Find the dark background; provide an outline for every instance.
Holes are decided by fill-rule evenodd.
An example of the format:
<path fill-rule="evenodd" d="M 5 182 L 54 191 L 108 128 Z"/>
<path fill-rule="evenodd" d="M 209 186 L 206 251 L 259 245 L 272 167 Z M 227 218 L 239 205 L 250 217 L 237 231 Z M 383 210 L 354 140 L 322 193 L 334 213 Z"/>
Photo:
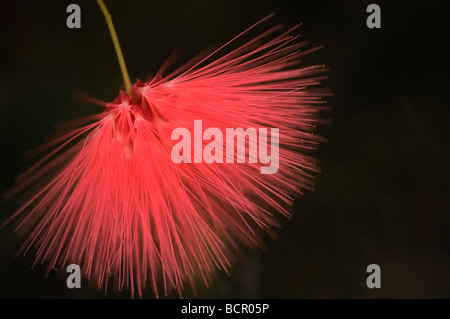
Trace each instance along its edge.
<path fill-rule="evenodd" d="M 366 8 L 370 1 L 353 0 L 339 1 L 234 1 L 183 1 L 107 0 L 133 81 L 137 78 L 144 80 L 158 69 L 168 55 L 176 49 L 182 50 L 182 63 L 210 45 L 219 46 L 268 14 L 275 12 L 272 23 L 283 22 L 287 28 L 303 21 L 300 32 L 315 45 L 325 44 L 325 49 L 304 58 L 304 64 L 323 63 L 330 68 L 328 80 L 323 83 L 335 94 L 328 101 L 333 110 L 323 115 L 333 120 L 333 124 L 320 127 L 318 133 L 327 137 L 329 142 L 321 145 L 316 155 L 321 161 L 322 173 L 318 176 L 316 190 L 295 201 L 294 219 L 285 222 L 277 240 L 267 239 L 269 249 L 265 252 L 248 253 L 249 258 L 236 265 L 230 278 L 222 273 L 210 289 L 200 287 L 198 297 L 331 298 L 450 298 L 449 139 L 449 105 L 447 97 L 449 87 L 448 14 L 443 1 L 373 1 L 381 6 L 382 29 L 366 28 Z M 1 1 L 0 21 L 0 192 L 12 185 L 15 177 L 32 164 L 21 155 L 45 141 L 56 123 L 101 111 L 75 99 L 73 93 L 82 92 L 105 101 L 115 99 L 122 81 L 114 50 L 102 15 L 95 1 L 74 1 Z M 13 258 L 21 243 L 9 226 L 0 230 L 0 298 L 24 297 L 103 298 L 105 294 L 86 288 L 70 290 L 65 287 L 65 272 L 52 272 L 48 278 L 44 278 L 45 264 L 31 270 L 32 256 Z M 81 6 L 82 28 L 70 30 L 66 26 L 66 6 L 74 2 Z M 366 267 L 373 263 L 381 265 L 382 289 L 366 288 Z M 4 221 L 20 205 L 20 197 L 1 203 L 0 221 Z M 109 297 L 129 297 L 129 292 L 117 293 L 110 291 Z M 188 290 L 183 297 L 193 297 Z"/>

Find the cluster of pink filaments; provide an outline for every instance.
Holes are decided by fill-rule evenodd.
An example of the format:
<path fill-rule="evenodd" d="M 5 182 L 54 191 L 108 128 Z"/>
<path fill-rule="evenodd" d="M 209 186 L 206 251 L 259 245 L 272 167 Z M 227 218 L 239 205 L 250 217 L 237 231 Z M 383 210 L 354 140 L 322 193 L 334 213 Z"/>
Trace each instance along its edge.
<path fill-rule="evenodd" d="M 79 264 L 84 275 L 106 290 L 108 280 L 114 279 L 120 289 L 128 286 L 132 294 L 142 295 L 145 287 L 151 286 L 155 294 L 176 289 L 180 294 L 184 283 L 190 282 L 193 287 L 197 275 L 208 285 L 217 269 L 228 271 L 238 251 L 243 247 L 256 248 L 261 245 L 259 229 L 269 232 L 278 225 L 276 212 L 289 217 L 287 209 L 297 194 L 313 186 L 311 172 L 318 171 L 315 160 L 305 154 L 317 146 L 319 138 L 313 134 L 319 112 L 324 106 L 321 98 L 328 94 L 316 87 L 322 78 L 323 66 L 298 67 L 299 58 L 310 51 L 303 51 L 304 43 L 296 43 L 297 38 L 289 35 L 294 28 L 262 42 L 267 37 L 279 31 L 282 26 L 276 26 L 217 59 L 213 59 L 225 46 L 196 64 L 188 64 L 164 77 L 165 67 L 149 82 L 136 82 L 129 95 L 123 92 L 114 102 L 106 104 L 105 111 L 92 123 L 66 133 L 55 141 L 58 146 L 21 177 L 26 186 L 53 171 L 52 177 L 15 215 L 24 217 L 18 228 L 29 234 L 24 251 L 33 246 L 37 247 L 36 262 L 47 261 L 50 270 L 59 265 Z M 258 163 L 233 164 L 173 163 L 170 151 L 176 141 L 171 141 L 171 132 L 178 127 L 192 128 L 194 121 L 201 119 L 205 128 L 254 127 L 279 128 L 279 171 L 272 175 L 261 175 Z"/>

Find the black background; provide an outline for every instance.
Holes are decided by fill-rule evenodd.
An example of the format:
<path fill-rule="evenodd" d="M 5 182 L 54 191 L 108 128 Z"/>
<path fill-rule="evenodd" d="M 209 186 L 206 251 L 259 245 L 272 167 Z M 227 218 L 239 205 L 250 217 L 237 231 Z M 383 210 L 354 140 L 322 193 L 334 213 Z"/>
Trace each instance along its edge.
<path fill-rule="evenodd" d="M 303 21 L 300 33 L 314 45 L 325 45 L 325 49 L 304 58 L 304 64 L 323 63 L 330 68 L 328 80 L 323 83 L 335 94 L 328 101 L 333 110 L 323 115 L 333 120 L 333 124 L 320 127 L 318 132 L 330 140 L 320 146 L 316 156 L 321 160 L 322 173 L 318 176 L 316 190 L 295 201 L 294 219 L 285 222 L 277 240 L 267 239 L 269 251 L 249 253 L 249 258 L 236 265 L 230 278 L 222 274 L 209 290 L 199 284 L 198 298 L 398 298 L 425 297 L 450 298 L 449 139 L 449 103 L 447 98 L 449 86 L 448 37 L 446 1 L 372 1 L 380 5 L 382 13 L 382 29 L 366 28 L 366 6 L 372 2 L 357 0 L 335 1 L 224 1 L 127 1 L 111 0 L 106 3 L 112 15 L 132 80 L 139 78 L 143 80 L 156 71 L 173 50 L 181 49 L 184 62 L 210 45 L 221 45 L 252 24 L 272 12 L 276 13 L 272 23 L 283 22 L 287 28 Z M 82 92 L 105 101 L 116 98 L 122 80 L 112 44 L 102 15 L 95 1 L 2 1 L 0 16 L 0 192 L 12 185 L 15 177 L 32 164 L 23 159 L 22 154 L 45 141 L 56 123 L 101 111 L 74 99 L 74 93 Z M 86 288 L 70 290 L 65 287 L 65 274 L 53 272 L 45 279 L 45 264 L 30 270 L 33 256 L 13 258 L 21 243 L 10 226 L 0 230 L 0 298 L 23 297 L 104 298 L 104 293 Z M 79 3 L 82 13 L 82 28 L 70 30 L 66 26 L 66 6 L 71 3 Z M 366 285 L 366 266 L 373 263 L 380 264 L 382 272 L 382 289 L 368 289 Z M 1 204 L 0 221 L 5 220 L 19 205 L 20 197 Z M 110 290 L 108 297 L 129 297 L 129 291 L 119 293 Z M 184 297 L 195 296 L 187 290 Z"/>

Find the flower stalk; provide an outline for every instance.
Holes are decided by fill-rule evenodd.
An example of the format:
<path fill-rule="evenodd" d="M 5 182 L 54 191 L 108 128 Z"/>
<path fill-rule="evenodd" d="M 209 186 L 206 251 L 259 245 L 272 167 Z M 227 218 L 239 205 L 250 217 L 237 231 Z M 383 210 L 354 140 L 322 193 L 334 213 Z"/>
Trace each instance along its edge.
<path fill-rule="evenodd" d="M 112 20 L 111 16 L 104 3 L 103 0 L 97 0 L 98 5 L 99 4 L 100 8 L 104 15 L 106 20 L 107 24 L 116 52 L 118 59 L 124 82 L 125 90 L 128 95 L 131 91 L 131 83 L 122 52 L 120 46 L 118 39 Z"/>

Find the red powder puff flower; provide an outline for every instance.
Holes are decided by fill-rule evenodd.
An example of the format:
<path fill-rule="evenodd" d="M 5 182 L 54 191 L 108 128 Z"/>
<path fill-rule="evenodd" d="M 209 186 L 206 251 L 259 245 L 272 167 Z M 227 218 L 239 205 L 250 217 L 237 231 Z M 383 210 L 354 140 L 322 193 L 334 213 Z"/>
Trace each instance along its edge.
<path fill-rule="evenodd" d="M 106 288 L 112 277 L 120 289 L 127 285 L 133 294 L 141 296 L 145 287 L 150 285 L 156 295 L 176 289 L 180 295 L 184 283 L 190 282 L 193 287 L 195 276 L 201 277 L 206 284 L 210 283 L 217 268 L 227 272 L 242 247 L 256 248 L 262 245 L 259 228 L 269 232 L 278 225 L 276 213 L 289 217 L 287 209 L 296 194 L 313 186 L 311 172 L 317 172 L 316 161 L 304 152 L 315 148 L 319 140 L 313 133 L 326 93 L 315 87 L 323 77 L 317 74 L 324 71 L 324 66 L 298 67 L 299 58 L 311 51 L 302 51 L 303 43 L 297 43 L 298 36 L 289 36 L 295 28 L 277 35 L 282 26 L 276 26 L 226 54 L 221 53 L 240 36 L 269 18 L 263 19 L 234 39 L 197 63 L 190 63 L 163 78 L 164 66 L 152 80 L 131 85 L 110 17 L 101 0 L 99 4 L 105 14 L 115 44 L 125 81 L 126 92 L 121 91 L 115 102 L 105 103 L 104 113 L 78 122 L 85 125 L 62 135 L 48 145 L 56 148 L 38 162 L 23 175 L 17 188 L 23 188 L 50 174 L 51 178 L 12 218 L 23 217 L 17 229 L 29 234 L 23 248 L 25 253 L 33 246 L 37 247 L 36 262 L 47 261 L 49 271 L 58 265 L 80 264 L 83 275 L 94 280 L 99 289 Z M 253 139 L 250 135 L 234 144 L 236 138 L 226 135 L 227 128 L 259 128 L 259 139 Z M 276 163 L 275 170 L 262 175 L 262 168 L 267 167 L 269 155 Z M 173 138 L 177 127 L 193 133 L 191 137 Z M 214 127 L 215 137 L 203 133 Z M 199 120 L 202 126 L 200 133 L 194 131 Z M 278 145 L 269 142 L 276 137 Z M 260 153 L 252 153 L 252 146 Z"/>

